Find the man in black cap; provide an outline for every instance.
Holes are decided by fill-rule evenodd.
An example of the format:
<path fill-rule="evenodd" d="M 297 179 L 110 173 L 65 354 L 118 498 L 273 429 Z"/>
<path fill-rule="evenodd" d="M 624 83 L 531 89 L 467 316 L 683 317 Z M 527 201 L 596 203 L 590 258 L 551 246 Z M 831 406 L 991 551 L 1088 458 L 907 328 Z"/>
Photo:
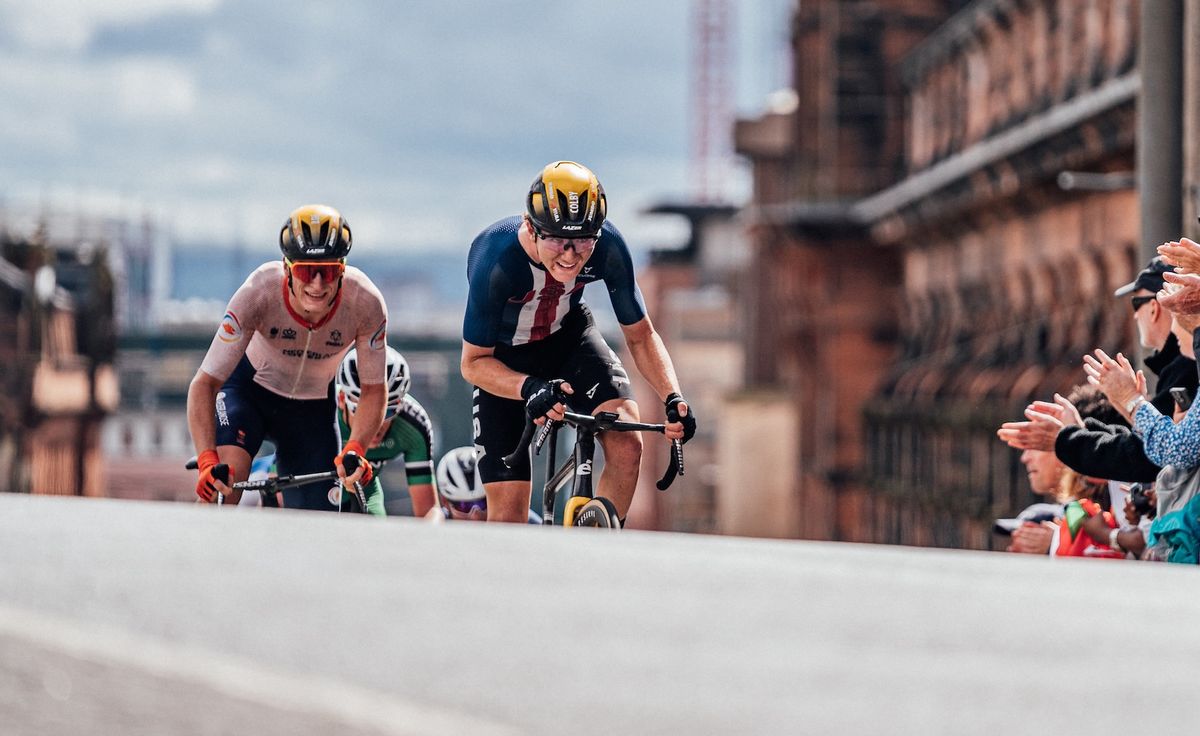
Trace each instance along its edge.
<path fill-rule="evenodd" d="M 1165 350 L 1168 342 L 1174 342 L 1170 335 L 1172 316 L 1155 298 L 1158 291 L 1162 289 L 1164 282 L 1163 274 L 1173 269 L 1161 256 L 1157 256 L 1138 274 L 1135 280 L 1117 289 L 1113 295 L 1118 298 L 1129 296 L 1141 347 L 1154 352 L 1147 360 L 1147 365 L 1157 376 L 1166 365 L 1160 360 L 1169 356 L 1168 361 L 1178 354 L 1178 346 L 1173 350 Z"/>
<path fill-rule="evenodd" d="M 1118 298 L 1129 296 L 1141 347 L 1154 352 L 1144 359 L 1144 364 L 1158 379 L 1152 403 L 1164 416 L 1173 413 L 1174 405 L 1168 389 L 1183 386 L 1194 390 L 1197 385 L 1196 361 L 1181 355 L 1178 340 L 1171 332 L 1172 314 L 1157 301 L 1156 295 L 1164 286 L 1163 274 L 1174 270 L 1162 256 L 1155 256 L 1132 282 L 1117 289 L 1113 295 Z"/>
<path fill-rule="evenodd" d="M 1062 462 L 1076 471 L 1091 477 L 1130 482 L 1153 482 L 1161 468 L 1146 457 L 1141 439 L 1123 424 L 1108 424 L 1089 418 L 1080 425 L 1064 412 L 1052 417 L 1046 413 L 1053 406 L 1046 404 L 1026 411 L 1030 421 L 1006 423 L 999 434 L 1004 441 L 1017 449 L 1052 450 Z M 1171 266 L 1158 255 L 1132 281 L 1113 292 L 1117 298 L 1129 296 L 1141 344 L 1144 348 L 1156 351 L 1143 360 L 1147 368 L 1158 377 L 1155 394 L 1151 401 L 1160 412 L 1169 416 L 1174 413 L 1174 401 L 1169 392 L 1171 388 L 1183 386 L 1195 394 L 1198 380 L 1195 360 L 1181 354 L 1178 340 L 1171 331 L 1172 316 L 1154 297 L 1164 284 L 1163 273 L 1171 271 Z M 1055 398 L 1060 407 L 1065 401 Z"/>

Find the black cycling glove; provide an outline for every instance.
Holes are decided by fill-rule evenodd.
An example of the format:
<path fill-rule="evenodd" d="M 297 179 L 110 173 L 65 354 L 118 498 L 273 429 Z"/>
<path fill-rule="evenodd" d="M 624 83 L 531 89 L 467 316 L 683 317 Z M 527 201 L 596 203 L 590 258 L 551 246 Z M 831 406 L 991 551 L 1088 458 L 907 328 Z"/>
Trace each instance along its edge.
<path fill-rule="evenodd" d="M 555 404 L 566 401 L 566 394 L 559 388 L 564 381 L 560 379 L 549 381 L 530 376 L 525 381 L 521 390 L 521 396 L 526 402 L 526 415 L 531 420 L 542 417 L 552 410 Z"/>
<path fill-rule="evenodd" d="M 685 443 L 691 439 L 695 434 L 697 425 L 694 407 L 684 399 L 678 393 L 671 393 L 666 399 L 664 403 L 666 410 L 666 415 L 669 422 L 679 422 L 683 423 L 684 433 L 682 440 Z M 679 403 L 688 403 L 688 412 L 686 416 L 680 416 L 678 409 Z"/>

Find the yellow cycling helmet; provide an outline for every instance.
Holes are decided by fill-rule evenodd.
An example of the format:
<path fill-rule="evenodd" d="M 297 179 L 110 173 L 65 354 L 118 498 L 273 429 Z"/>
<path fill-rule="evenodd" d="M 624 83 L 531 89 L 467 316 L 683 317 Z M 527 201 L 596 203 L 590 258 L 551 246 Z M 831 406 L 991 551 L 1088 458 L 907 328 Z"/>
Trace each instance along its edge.
<path fill-rule="evenodd" d="M 541 234 L 552 237 L 578 238 L 583 237 L 598 237 L 606 216 L 606 197 L 603 189 L 594 173 L 583 165 L 570 161 L 555 161 L 546 166 L 532 184 L 526 199 L 526 212 L 535 227 Z"/>
<path fill-rule="evenodd" d="M 294 210 L 282 226 L 279 237 L 279 246 L 284 257 L 291 261 L 332 260 L 345 258 L 352 248 L 352 235 L 350 227 L 338 210 L 326 205 L 304 205 Z"/>

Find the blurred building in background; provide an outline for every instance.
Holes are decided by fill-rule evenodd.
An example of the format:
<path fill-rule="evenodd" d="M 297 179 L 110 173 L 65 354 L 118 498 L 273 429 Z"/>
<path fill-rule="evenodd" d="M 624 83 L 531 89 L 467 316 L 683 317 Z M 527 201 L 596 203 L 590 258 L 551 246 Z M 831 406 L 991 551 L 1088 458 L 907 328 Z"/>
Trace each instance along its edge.
<path fill-rule="evenodd" d="M 1010 514 L 1031 498 L 1016 453 L 995 439 L 994 430 L 1035 398 L 1046 398 L 1084 380 L 1079 357 L 1094 346 L 1127 351 L 1135 347 L 1128 307 L 1111 293 L 1135 273 L 1140 202 L 1133 186 L 1137 129 L 1139 3 L 1128 0 L 974 0 L 817 0 L 797 4 L 792 21 L 794 88 L 774 96 L 764 115 L 737 123 L 736 147 L 754 166 L 754 198 L 742 216 L 750 234 L 750 264 L 743 292 L 746 390 L 725 407 L 742 421 L 721 424 L 718 445 L 727 448 L 726 482 L 746 488 L 743 503 L 759 507 L 759 532 L 815 538 L 987 548 L 991 518 Z M 763 491 L 779 474 L 795 484 L 790 495 Z"/>
<path fill-rule="evenodd" d="M 43 226 L 30 236 L 0 235 L 0 382 L 0 490 L 41 494 L 74 495 L 102 495 L 106 484 L 99 440 L 103 418 L 116 409 L 118 394 L 113 362 L 115 346 L 114 306 L 115 290 L 106 250 L 102 245 L 72 238 L 60 238 L 60 233 Z"/>

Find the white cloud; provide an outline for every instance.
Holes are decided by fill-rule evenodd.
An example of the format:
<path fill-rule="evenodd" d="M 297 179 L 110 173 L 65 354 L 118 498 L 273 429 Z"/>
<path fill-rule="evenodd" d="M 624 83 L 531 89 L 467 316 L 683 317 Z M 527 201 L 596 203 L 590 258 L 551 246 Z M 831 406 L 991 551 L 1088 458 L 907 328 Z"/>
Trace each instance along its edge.
<path fill-rule="evenodd" d="M 525 189 L 543 163 L 558 157 L 575 158 L 595 168 L 609 193 L 612 217 L 636 248 L 659 246 L 679 235 L 671 218 L 641 216 L 640 211 L 658 201 L 683 199 L 688 191 L 688 4 L 683 0 L 650 3 L 631 0 L 536 6 L 514 1 L 466 3 L 301 0 L 284 8 L 264 0 L 133 0 L 114 2 L 0 0 L 0 149 L 0 198 L 60 188 L 66 192 L 104 192 L 163 215 L 165 224 L 186 241 L 191 233 L 270 246 L 286 213 L 301 203 L 320 200 L 344 209 L 362 248 L 463 248 L 483 226 L 521 209 Z M 98 194 L 74 198 L 109 208 Z"/>
<path fill-rule="evenodd" d="M 205 12 L 215 9 L 221 0 L 91 0 L 0 0 L 0 15 L 4 20 L 8 33 L 21 46 L 36 50 L 79 51 L 85 47 L 97 29 L 103 25 L 136 21 L 161 13 L 174 11 Z"/>

